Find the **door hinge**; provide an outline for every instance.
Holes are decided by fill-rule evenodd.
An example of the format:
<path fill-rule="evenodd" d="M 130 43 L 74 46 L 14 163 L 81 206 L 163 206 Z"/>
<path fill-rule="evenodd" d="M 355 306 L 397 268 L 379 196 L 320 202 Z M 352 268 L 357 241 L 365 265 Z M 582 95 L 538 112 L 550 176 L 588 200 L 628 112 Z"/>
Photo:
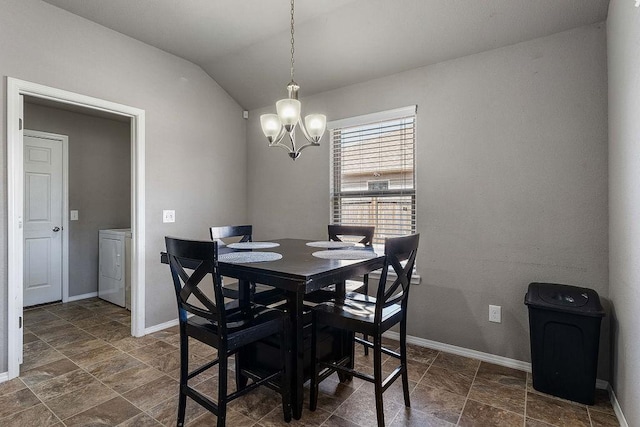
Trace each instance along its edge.
<path fill-rule="evenodd" d="M 19 118 L 19 130 L 22 130 L 23 128 L 23 123 L 22 118 Z"/>
<path fill-rule="evenodd" d="M 22 316 L 20 316 L 19 319 L 19 329 L 23 328 L 22 327 Z"/>

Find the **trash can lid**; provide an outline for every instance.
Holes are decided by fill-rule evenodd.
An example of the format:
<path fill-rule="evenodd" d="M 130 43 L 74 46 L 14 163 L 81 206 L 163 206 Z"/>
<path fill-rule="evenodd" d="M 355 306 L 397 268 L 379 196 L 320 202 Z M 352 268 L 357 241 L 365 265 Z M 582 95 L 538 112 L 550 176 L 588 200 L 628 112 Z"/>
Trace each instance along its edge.
<path fill-rule="evenodd" d="M 529 284 L 528 291 L 525 297 L 525 303 L 527 306 L 594 317 L 603 317 L 605 313 L 600 302 L 597 292 L 591 289 L 559 284 L 534 282 Z"/>

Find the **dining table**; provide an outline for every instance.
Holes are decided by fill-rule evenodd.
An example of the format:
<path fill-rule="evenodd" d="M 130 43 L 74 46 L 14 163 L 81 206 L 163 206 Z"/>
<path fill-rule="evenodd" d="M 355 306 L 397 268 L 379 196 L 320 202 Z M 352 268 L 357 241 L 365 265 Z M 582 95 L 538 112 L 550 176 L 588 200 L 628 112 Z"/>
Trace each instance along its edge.
<path fill-rule="evenodd" d="M 281 304 L 273 304 L 286 312 L 290 323 L 290 359 L 292 370 L 291 381 L 291 390 L 292 414 L 295 419 L 301 419 L 304 398 L 303 385 L 310 377 L 310 309 L 313 304 L 307 301 L 304 297 L 330 285 L 335 285 L 335 299 L 345 298 L 345 280 L 359 278 L 384 266 L 385 259 L 384 254 L 375 252 L 370 248 L 343 248 L 344 259 L 338 252 L 340 249 L 303 239 L 284 238 L 269 241 L 270 245 L 254 245 L 263 248 L 250 250 L 254 252 L 266 252 L 280 255 L 256 257 L 267 261 L 255 261 L 232 255 L 245 250 L 222 246 L 219 250 L 218 270 L 221 276 L 238 279 L 239 291 L 238 305 L 251 304 L 251 283 L 268 285 L 282 291 Z M 278 361 L 278 350 L 269 343 L 258 343 L 255 348 L 242 351 L 236 358 L 236 371 L 255 365 L 266 367 Z M 328 344 L 332 357 L 348 357 L 353 355 L 353 346 L 352 335 L 334 331 Z M 355 250 L 368 251 L 363 257 L 353 257 Z M 166 253 L 161 253 L 161 262 L 167 263 Z"/>

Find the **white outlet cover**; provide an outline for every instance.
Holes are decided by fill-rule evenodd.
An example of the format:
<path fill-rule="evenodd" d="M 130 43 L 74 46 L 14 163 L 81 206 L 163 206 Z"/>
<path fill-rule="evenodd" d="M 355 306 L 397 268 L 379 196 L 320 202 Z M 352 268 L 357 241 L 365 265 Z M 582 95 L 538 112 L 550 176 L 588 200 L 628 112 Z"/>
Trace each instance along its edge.
<path fill-rule="evenodd" d="M 175 210 L 163 210 L 163 223 L 174 223 L 175 221 Z"/>
<path fill-rule="evenodd" d="M 68 218 L 72 221 L 77 221 L 79 218 L 79 214 L 78 210 L 70 210 L 70 218 Z"/>
<path fill-rule="evenodd" d="M 489 307 L 489 320 L 490 322 L 501 323 L 501 306 L 491 305 Z"/>

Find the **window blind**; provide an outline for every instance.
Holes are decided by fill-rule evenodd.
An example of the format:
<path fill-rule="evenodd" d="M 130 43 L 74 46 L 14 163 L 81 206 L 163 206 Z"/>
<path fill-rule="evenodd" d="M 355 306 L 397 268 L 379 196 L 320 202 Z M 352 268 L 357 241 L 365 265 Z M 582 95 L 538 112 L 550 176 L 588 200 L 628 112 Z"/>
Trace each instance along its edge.
<path fill-rule="evenodd" d="M 415 233 L 416 226 L 415 175 L 415 106 L 408 108 L 373 114 L 369 123 L 366 116 L 341 120 L 329 125 L 331 132 L 332 164 L 331 183 L 331 220 L 333 224 L 356 225 L 374 225 L 376 230 L 374 240 L 375 245 L 383 243 L 385 238 Z"/>

